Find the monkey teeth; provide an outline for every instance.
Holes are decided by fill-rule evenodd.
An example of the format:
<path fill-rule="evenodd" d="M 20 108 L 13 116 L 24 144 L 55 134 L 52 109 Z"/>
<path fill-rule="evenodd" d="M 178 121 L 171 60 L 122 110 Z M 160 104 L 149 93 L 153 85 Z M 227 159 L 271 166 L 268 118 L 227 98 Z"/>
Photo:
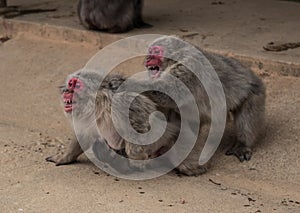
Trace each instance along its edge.
<path fill-rule="evenodd" d="M 64 104 L 69 104 L 67 105 L 72 104 L 73 104 L 73 101 L 68 99 L 65 99 L 64 102 Z"/>
<path fill-rule="evenodd" d="M 73 105 L 77 103 L 76 102 L 71 100 L 64 100 L 64 104 L 67 106 Z"/>
<path fill-rule="evenodd" d="M 156 65 L 152 66 L 147 66 L 147 69 L 150 71 L 152 79 L 153 78 L 159 78 L 160 74 L 161 74 L 160 67 Z"/>
<path fill-rule="evenodd" d="M 64 105 L 65 111 L 65 112 L 69 113 L 72 112 L 75 106 L 73 105 L 77 102 L 75 102 L 71 99 L 64 99 L 64 103 L 65 107 Z"/>
<path fill-rule="evenodd" d="M 148 68 L 150 71 L 154 71 L 158 72 L 160 70 L 159 66 L 148 66 Z"/>
<path fill-rule="evenodd" d="M 74 96 L 72 95 L 75 95 L 71 92 L 67 91 L 68 92 L 64 92 L 62 96 L 63 98 L 63 100 L 65 112 L 69 113 L 70 111 L 71 113 L 74 108 L 74 106 L 75 102 L 73 100 Z"/>

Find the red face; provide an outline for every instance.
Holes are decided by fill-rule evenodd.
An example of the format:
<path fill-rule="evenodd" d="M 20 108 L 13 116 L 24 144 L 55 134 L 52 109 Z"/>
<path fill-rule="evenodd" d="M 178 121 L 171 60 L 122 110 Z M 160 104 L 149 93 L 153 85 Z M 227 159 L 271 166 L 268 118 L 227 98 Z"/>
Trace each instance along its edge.
<path fill-rule="evenodd" d="M 84 86 L 83 82 L 81 81 L 77 78 L 73 77 L 68 81 L 67 88 L 63 93 L 62 95 L 64 103 L 64 109 L 66 113 L 71 113 L 74 108 L 76 103 L 74 100 L 74 93 L 78 93 L 83 90 Z"/>
<path fill-rule="evenodd" d="M 151 77 L 152 78 L 159 78 L 162 71 L 161 68 L 163 61 L 164 55 L 164 51 L 163 47 L 159 46 L 151 46 L 148 51 L 148 56 L 147 54 L 145 65 L 148 70 Z"/>

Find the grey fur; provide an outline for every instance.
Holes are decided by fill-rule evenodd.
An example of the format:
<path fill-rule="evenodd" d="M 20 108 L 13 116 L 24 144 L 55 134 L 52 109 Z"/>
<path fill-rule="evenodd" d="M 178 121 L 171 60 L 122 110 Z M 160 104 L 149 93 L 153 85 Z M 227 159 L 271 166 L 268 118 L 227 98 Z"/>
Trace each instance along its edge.
<path fill-rule="evenodd" d="M 118 33 L 125 32 L 134 28 L 135 27 L 139 28 L 142 27 L 151 27 L 151 25 L 145 23 L 142 18 L 143 0 L 79 0 L 78 5 L 78 15 L 81 22 L 87 29 L 96 30 L 105 30 L 112 33 Z"/>
<path fill-rule="evenodd" d="M 263 128 L 264 123 L 265 101 L 265 88 L 263 82 L 250 70 L 246 68 L 239 62 L 232 58 L 227 58 L 220 55 L 207 52 L 198 48 L 209 61 L 215 70 L 223 86 L 228 114 L 233 115 L 237 136 L 237 142 L 231 149 L 227 151 L 226 155 L 236 155 L 241 162 L 245 160 L 250 160 L 252 153 L 252 148 L 258 138 L 260 132 Z M 181 64 L 184 60 L 189 65 L 190 56 L 194 53 L 189 49 L 185 49 L 185 46 L 176 37 L 166 36 L 155 41 L 149 46 L 162 46 L 170 56 L 177 56 L 181 59 L 177 62 L 170 59 L 164 58 L 161 68 L 162 73 L 158 79 L 153 79 L 150 83 L 155 84 L 163 90 L 172 90 L 170 87 L 172 83 L 165 74 L 167 72 L 173 75 L 182 81 L 193 93 L 199 108 L 201 121 L 206 120 L 209 124 L 210 120 L 210 105 L 208 97 L 203 86 L 194 74 Z M 161 107 L 172 109 L 177 109 L 172 100 L 162 93 L 149 91 L 146 95 Z M 177 91 L 172 91 L 180 97 L 180 87 Z M 216 80 L 213 80 L 209 83 L 214 84 Z M 205 72 L 201 70 L 198 70 L 201 74 Z M 194 171 L 190 173 L 197 173 L 197 169 Z M 143 83 L 149 84 L 149 81 Z M 148 74 L 151 74 L 150 69 Z M 192 161 L 188 159 L 189 163 Z"/>
<path fill-rule="evenodd" d="M 250 160 L 252 153 L 252 149 L 264 124 L 265 98 L 265 88 L 262 81 L 250 70 L 244 67 L 236 60 L 219 55 L 206 52 L 201 50 L 216 71 L 223 85 L 228 113 L 228 115 L 233 115 L 237 136 L 237 143 L 226 153 L 229 155 L 236 155 L 240 161 Z M 168 116 L 169 125 L 163 138 L 151 145 L 143 146 L 136 145 L 125 141 L 116 133 L 114 140 L 105 137 L 101 139 L 102 149 L 99 145 L 99 139 L 94 136 L 94 129 L 89 129 L 82 137 L 86 142 L 83 148 L 84 150 L 95 143 L 94 150 L 98 159 L 102 157 L 96 154 L 101 150 L 112 150 L 107 146 L 102 146 L 107 144 L 119 151 L 125 153 L 129 158 L 142 160 L 155 157 L 161 154 L 158 150 L 164 147 L 168 148 L 172 146 L 176 139 L 179 128 L 180 118 L 176 104 L 165 95 L 161 93 L 151 91 L 139 96 L 133 103 L 132 107 L 131 124 L 138 132 L 143 133 L 149 131 L 149 125 L 148 118 L 151 113 L 159 109 L 165 111 Z M 175 62 L 171 60 L 165 59 L 163 66 L 164 72 L 168 72 L 180 79 L 193 93 L 199 108 L 201 120 L 210 123 L 210 104 L 206 93 L 203 87 L 193 74 L 179 62 Z M 110 114 L 111 98 L 116 95 L 116 90 L 122 83 L 125 79 L 121 76 L 113 76 L 111 75 L 106 78 L 98 92 L 96 103 L 96 114 L 99 122 L 98 126 L 102 132 L 107 131 L 113 127 Z M 201 128 L 200 134 L 195 147 L 185 161 L 177 167 L 180 172 L 187 175 L 197 175 L 205 173 L 209 165 L 199 166 L 198 161 L 201 148 L 201 143 L 207 136 L 203 128 L 208 126 L 204 124 Z M 86 84 L 90 90 L 81 94 L 85 104 L 83 108 L 73 113 L 78 119 L 83 119 L 90 114 L 93 110 L 90 104 L 93 94 L 89 93 L 97 84 L 103 78 L 97 74 L 88 72 L 86 73 L 80 73 L 80 77 L 87 80 Z M 47 158 L 48 161 L 54 162 L 58 165 L 72 163 L 83 152 L 75 139 L 69 147 L 64 155 L 57 155 Z M 146 84 L 157 84 L 157 87 L 163 90 L 173 90 L 172 83 L 163 73 L 160 78 L 153 81 L 149 80 L 145 81 L 134 81 L 136 87 Z M 180 47 L 172 37 L 167 37 L 157 41 L 152 45 L 162 45 L 173 54 L 181 54 Z M 130 91 L 118 91 L 120 104 L 127 100 Z M 124 168 L 132 167 L 129 161 L 118 161 L 117 164 L 124 163 Z M 182 52 L 185 54 L 181 58 L 188 61 L 190 52 Z M 180 87 L 178 90 L 171 91 L 180 97 Z M 112 151 L 110 155 L 115 154 Z"/>
<path fill-rule="evenodd" d="M 72 163 L 77 159 L 77 157 L 94 144 L 93 149 L 97 158 L 108 163 L 113 167 L 123 168 L 121 172 L 128 172 L 131 166 L 130 161 L 124 160 L 115 160 L 116 153 L 112 150 L 122 153 L 130 159 L 137 160 L 145 160 L 157 157 L 170 148 L 174 143 L 178 135 L 179 129 L 176 124 L 168 123 L 166 131 L 160 139 L 154 143 L 149 145 L 139 145 L 128 142 L 121 138 L 115 129 L 111 119 L 114 113 L 120 123 L 125 112 L 116 112 L 112 111 L 112 97 L 116 98 L 116 103 L 121 106 L 128 101 L 131 94 L 124 91 L 120 92 L 116 92 L 119 87 L 125 80 L 121 75 L 110 75 L 104 78 L 99 73 L 91 72 L 79 72 L 69 76 L 65 84 L 62 88 L 62 92 L 68 92 L 68 84 L 69 80 L 75 77 L 81 80 L 84 84 L 84 90 L 74 94 L 74 101 L 76 101 L 76 108 L 74 108 L 72 113 L 66 113 L 67 117 L 72 121 L 81 122 L 86 128 L 74 127 L 76 131 L 78 139 L 82 142 L 80 146 L 77 140 L 73 140 L 64 154 L 59 154 L 46 158 L 47 161 L 56 163 L 56 165 L 60 165 Z M 132 126 L 137 132 L 142 133 L 148 132 L 150 128 L 149 118 L 150 114 L 158 110 L 157 105 L 146 96 L 138 95 L 131 105 L 129 118 Z M 97 137 L 97 129 L 95 129 L 88 123 L 93 119 L 90 119 L 95 113 L 97 126 L 102 138 Z M 107 159 L 103 159 L 102 153 L 109 153 Z M 92 106 L 95 99 L 95 110 Z M 98 87 L 103 79 L 102 86 Z"/>

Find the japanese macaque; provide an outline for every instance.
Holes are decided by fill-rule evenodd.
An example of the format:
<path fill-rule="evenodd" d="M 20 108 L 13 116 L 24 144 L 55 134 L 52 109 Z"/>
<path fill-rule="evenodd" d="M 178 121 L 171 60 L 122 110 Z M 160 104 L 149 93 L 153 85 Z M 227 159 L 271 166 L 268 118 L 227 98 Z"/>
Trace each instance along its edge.
<path fill-rule="evenodd" d="M 129 102 L 130 108 L 129 110 L 129 120 L 131 125 L 135 131 L 142 134 L 148 132 L 151 127 L 149 118 L 152 113 L 158 111 L 158 105 L 145 96 L 141 94 L 135 97 L 132 93 L 124 91 L 119 92 L 118 89 L 125 80 L 121 75 L 109 75 L 104 78 L 100 73 L 88 71 L 80 71 L 68 77 L 65 85 L 61 88 L 64 110 L 66 115 L 74 125 L 74 129 L 76 133 L 77 139 L 72 141 L 64 154 L 59 154 L 46 158 L 47 161 L 53 162 L 57 165 L 69 164 L 75 161 L 80 154 L 94 145 L 93 149 L 97 158 L 101 160 L 111 161 L 112 167 L 117 166 L 125 172 L 130 168 L 130 161 L 122 160 L 115 160 L 114 155 L 118 153 L 130 159 L 137 160 L 145 160 L 154 158 L 163 154 L 171 148 L 176 141 L 179 131 L 178 123 L 167 123 L 165 131 L 161 137 L 156 141 L 148 145 L 142 145 L 131 143 L 123 139 L 116 130 L 111 116 L 114 114 L 118 123 L 124 122 L 124 116 L 128 111 L 112 111 L 116 108 L 112 107 L 113 98 L 117 106 L 121 106 Z M 108 159 L 102 159 L 101 154 L 109 153 Z M 93 122 L 96 118 L 96 126 L 93 126 Z M 133 100 L 132 104 L 128 101 Z M 79 146 L 78 140 L 81 142 Z"/>
<path fill-rule="evenodd" d="M 226 152 L 226 155 L 235 155 L 241 162 L 250 160 L 252 155 L 252 148 L 259 136 L 264 124 L 265 98 L 265 88 L 263 82 L 250 70 L 241 65 L 237 60 L 208 52 L 196 48 L 196 50 L 200 50 L 215 70 L 224 90 L 228 115 L 233 117 L 237 139 L 233 147 Z M 148 71 L 153 84 L 156 84 L 158 88 L 167 89 L 172 85 L 172 81 L 168 80 L 167 73 L 176 77 L 189 88 L 197 102 L 200 114 L 201 122 L 206 120 L 210 121 L 211 114 L 209 98 L 201 82 L 183 63 L 190 65 L 194 63 L 198 56 L 192 55 L 196 53 L 187 44 L 172 36 L 165 36 L 154 41 L 150 46 L 145 61 L 145 66 Z M 163 107 L 171 109 L 176 109 L 174 103 L 169 97 L 162 93 L 156 92 L 148 92 L 147 96 L 156 103 Z M 214 85 L 217 81 L 212 78 L 208 80 L 210 85 Z M 196 71 L 204 74 L 208 71 L 204 68 Z M 178 58 L 178 61 L 175 61 L 171 58 Z"/>
<path fill-rule="evenodd" d="M 107 31 L 113 33 L 119 33 L 128 31 L 134 28 L 151 27 L 151 26 L 143 21 L 142 14 L 143 4 L 143 0 L 79 0 L 78 5 L 78 15 L 81 22 L 87 29 L 96 30 L 100 30 Z"/>

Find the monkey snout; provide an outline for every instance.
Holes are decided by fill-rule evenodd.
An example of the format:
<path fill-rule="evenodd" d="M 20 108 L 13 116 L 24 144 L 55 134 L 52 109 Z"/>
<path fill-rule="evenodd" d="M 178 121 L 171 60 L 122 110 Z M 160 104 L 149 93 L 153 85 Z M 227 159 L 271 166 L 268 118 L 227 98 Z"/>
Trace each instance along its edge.
<path fill-rule="evenodd" d="M 77 82 L 78 79 L 77 78 L 73 78 L 69 80 L 68 85 L 68 89 L 71 91 L 73 91 Z"/>
<path fill-rule="evenodd" d="M 79 92 L 83 90 L 84 86 L 83 82 L 80 79 L 76 78 L 71 78 L 68 82 L 68 88 L 67 88 L 69 92 Z"/>
<path fill-rule="evenodd" d="M 70 93 L 69 89 L 67 88 L 64 88 L 60 91 L 64 94 L 65 93 Z"/>
<path fill-rule="evenodd" d="M 72 104 L 73 102 L 73 93 L 68 92 L 64 92 L 66 93 L 63 93 L 63 100 L 65 104 Z"/>
<path fill-rule="evenodd" d="M 154 54 L 150 54 L 146 56 L 146 60 L 148 61 L 155 58 L 155 55 Z"/>

